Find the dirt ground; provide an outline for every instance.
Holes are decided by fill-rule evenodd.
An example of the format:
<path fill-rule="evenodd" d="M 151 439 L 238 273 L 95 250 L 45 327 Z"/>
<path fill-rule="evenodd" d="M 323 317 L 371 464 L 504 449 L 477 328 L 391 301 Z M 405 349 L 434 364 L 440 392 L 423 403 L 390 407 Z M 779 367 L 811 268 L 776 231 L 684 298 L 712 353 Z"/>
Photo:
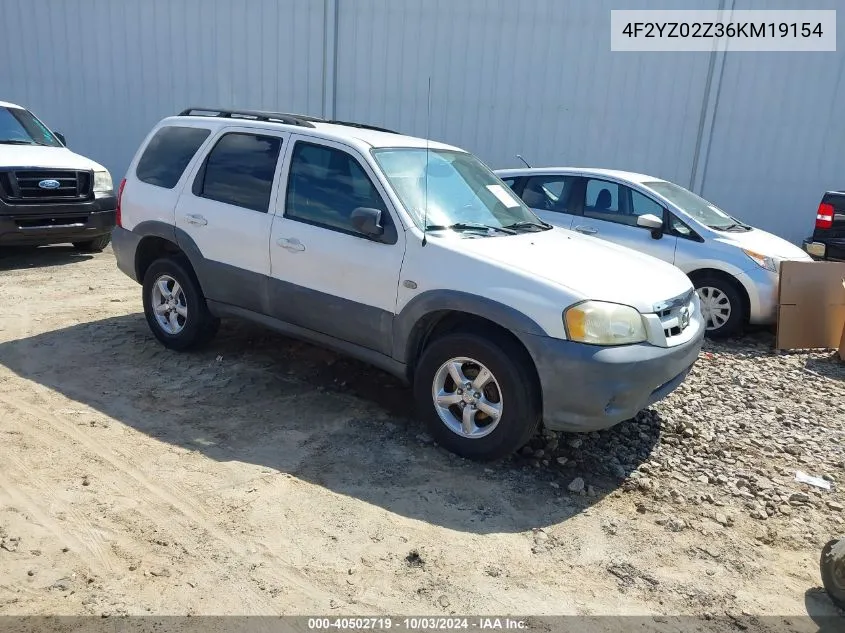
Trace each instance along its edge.
<path fill-rule="evenodd" d="M 116 270 L 112 250 L 91 257 L 56 247 L 9 253 L 0 259 L 0 614 L 110 615 L 141 614 L 570 614 L 796 616 L 837 614 L 819 588 L 818 556 L 821 542 L 843 522 L 821 502 L 806 505 L 815 534 L 786 539 L 760 537 L 760 524 L 747 516 L 712 521 L 695 494 L 682 487 L 690 468 L 682 462 L 660 478 L 675 482 L 683 491 L 663 498 L 631 485 L 631 476 L 613 479 L 579 464 L 566 470 L 539 453 L 494 464 L 474 464 L 437 448 L 412 416 L 409 391 L 380 371 L 248 324 L 226 323 L 209 350 L 183 355 L 164 350 L 152 337 L 141 312 L 140 288 Z M 834 402 L 845 402 L 841 377 L 822 377 Z M 766 524 L 789 526 L 795 517 L 777 515 Z M 588 489 L 570 493 L 569 484 L 580 475 Z M 829 423 L 842 441 L 842 411 Z M 835 486 L 826 499 L 845 501 Z M 657 427 L 655 443 L 667 435 Z"/>

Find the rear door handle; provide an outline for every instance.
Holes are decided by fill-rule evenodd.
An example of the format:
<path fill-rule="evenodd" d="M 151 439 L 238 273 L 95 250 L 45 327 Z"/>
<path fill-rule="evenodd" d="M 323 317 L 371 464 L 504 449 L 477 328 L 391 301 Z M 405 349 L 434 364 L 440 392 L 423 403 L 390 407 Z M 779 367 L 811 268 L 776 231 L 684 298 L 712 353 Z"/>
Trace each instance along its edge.
<path fill-rule="evenodd" d="M 591 235 L 597 233 L 598 231 L 597 229 L 587 226 L 575 226 L 575 230 L 583 234 Z"/>
<path fill-rule="evenodd" d="M 208 224 L 207 220 L 201 215 L 197 214 L 186 214 L 185 218 L 188 223 L 201 226 L 204 226 Z"/>
<path fill-rule="evenodd" d="M 287 250 L 295 252 L 304 251 L 306 247 L 296 238 L 279 238 L 276 243 L 279 246 Z"/>

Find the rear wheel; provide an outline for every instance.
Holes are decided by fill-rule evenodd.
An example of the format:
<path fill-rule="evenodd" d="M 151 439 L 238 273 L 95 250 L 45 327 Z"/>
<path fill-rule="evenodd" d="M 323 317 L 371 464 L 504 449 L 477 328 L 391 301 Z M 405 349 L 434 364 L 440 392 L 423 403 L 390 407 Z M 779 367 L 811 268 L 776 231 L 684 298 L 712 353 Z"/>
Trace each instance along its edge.
<path fill-rule="evenodd" d="M 200 347 L 210 341 L 216 333 L 220 322 L 209 312 L 204 296 L 187 262 L 183 258 L 173 257 L 159 259 L 152 263 L 145 273 L 143 285 L 143 303 L 145 315 L 150 328 L 157 339 L 170 349 L 181 351 Z"/>
<path fill-rule="evenodd" d="M 426 347 L 415 370 L 414 391 L 419 412 L 436 441 L 454 453 L 471 459 L 492 460 L 509 455 L 523 446 L 537 430 L 541 416 L 539 390 L 523 350 L 504 337 L 484 336 L 467 333 L 451 333 L 435 340 Z"/>
<path fill-rule="evenodd" d="M 734 283 L 720 276 L 714 275 L 703 275 L 694 279 L 694 286 L 701 302 L 702 315 L 705 321 L 706 335 L 711 338 L 724 338 L 737 334 L 744 323 L 745 317 L 745 308 L 740 293 Z"/>
<path fill-rule="evenodd" d="M 73 247 L 82 252 L 101 252 L 110 243 L 111 237 L 110 233 L 94 239 L 81 242 L 73 242 Z"/>

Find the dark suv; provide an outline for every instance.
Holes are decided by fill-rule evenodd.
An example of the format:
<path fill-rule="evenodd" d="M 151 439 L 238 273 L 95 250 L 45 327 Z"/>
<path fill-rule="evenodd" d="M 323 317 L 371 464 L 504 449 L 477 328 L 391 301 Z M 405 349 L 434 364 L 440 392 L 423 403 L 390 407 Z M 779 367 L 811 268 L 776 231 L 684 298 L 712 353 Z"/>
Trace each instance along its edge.
<path fill-rule="evenodd" d="M 828 191 L 824 195 L 818 207 L 813 235 L 803 241 L 803 249 L 816 260 L 845 261 L 845 192 L 837 191 Z"/>
<path fill-rule="evenodd" d="M 115 221 L 116 200 L 110 174 L 104 167 L 67 149 L 62 135 L 53 132 L 29 111 L 20 106 L 0 101 L 0 248 L 9 245 L 41 245 L 70 242 L 79 250 L 91 252 L 103 250 L 108 244 Z"/>

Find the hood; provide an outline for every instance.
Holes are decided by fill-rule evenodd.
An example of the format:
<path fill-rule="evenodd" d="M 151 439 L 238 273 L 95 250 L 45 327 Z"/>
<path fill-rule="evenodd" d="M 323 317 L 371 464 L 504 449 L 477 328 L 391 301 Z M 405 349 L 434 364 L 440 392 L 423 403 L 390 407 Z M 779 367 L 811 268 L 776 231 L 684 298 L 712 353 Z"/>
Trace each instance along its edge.
<path fill-rule="evenodd" d="M 723 232 L 718 232 L 718 241 L 756 252 L 762 255 L 782 260 L 811 260 L 810 256 L 800 248 L 789 242 L 777 236 L 762 230 L 753 228 L 749 231 L 733 233 Z"/>
<path fill-rule="evenodd" d="M 56 169 L 89 170 L 106 170 L 103 166 L 83 156 L 77 154 L 64 147 L 52 147 L 29 145 L 0 145 L 0 168 L 33 168 Z"/>
<path fill-rule="evenodd" d="M 455 250 L 534 276 L 564 287 L 585 299 L 600 300 L 633 306 L 643 313 L 653 312 L 653 305 L 689 292 L 693 287 L 687 276 L 674 266 L 648 255 L 592 237 L 557 227 L 547 231 L 507 236 L 449 240 Z"/>

